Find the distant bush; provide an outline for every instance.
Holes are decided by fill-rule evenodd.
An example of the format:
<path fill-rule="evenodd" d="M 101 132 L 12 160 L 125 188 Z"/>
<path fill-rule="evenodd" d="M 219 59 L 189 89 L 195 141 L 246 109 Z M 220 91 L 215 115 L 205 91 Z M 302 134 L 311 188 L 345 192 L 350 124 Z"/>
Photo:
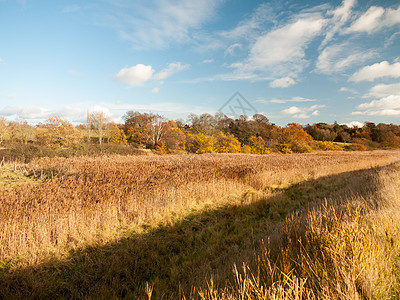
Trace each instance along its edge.
<path fill-rule="evenodd" d="M 288 144 L 280 144 L 279 147 L 278 146 L 280 152 L 287 154 L 293 153 L 293 151 Z"/>
<path fill-rule="evenodd" d="M 291 148 L 293 152 L 298 153 L 309 153 L 313 152 L 313 150 L 311 146 L 306 142 L 302 141 L 304 142 L 293 142 L 290 144 L 290 148 Z"/>
<path fill-rule="evenodd" d="M 313 152 L 313 150 L 311 146 L 306 142 L 302 141 L 293 141 L 293 142 L 281 144 L 279 146 L 279 151 L 283 153 L 309 153 Z"/>
<path fill-rule="evenodd" d="M 241 149 L 242 154 L 243 153 L 250 154 L 252 153 L 252 148 L 248 145 L 243 145 Z"/>
<path fill-rule="evenodd" d="M 266 148 L 266 143 L 264 139 L 260 136 L 256 137 L 257 136 L 251 136 L 248 141 L 251 151 L 250 153 L 259 154 L 266 154 L 270 153 L 269 149 Z"/>
<path fill-rule="evenodd" d="M 6 149 L 0 150 L 0 156 L 4 157 L 7 160 L 18 160 L 24 162 L 30 162 L 32 159 L 42 157 L 51 157 L 64 156 L 60 154 L 62 153 L 58 153 L 53 149 L 46 146 L 42 146 L 31 144 L 9 144 Z"/>
<path fill-rule="evenodd" d="M 3 157 L 7 160 L 16 160 L 28 163 L 35 158 L 46 157 L 64 157 L 66 158 L 76 156 L 82 156 L 86 155 L 91 156 L 95 156 L 112 154 L 127 155 L 146 155 L 148 152 L 127 146 L 106 144 L 101 145 L 95 144 L 77 144 L 71 147 L 64 147 L 54 146 L 52 147 L 43 145 L 27 144 L 8 144 L 5 149 L 0 149 L 0 157 Z"/>
<path fill-rule="evenodd" d="M 328 151 L 339 151 L 344 149 L 340 146 L 329 141 L 315 141 L 316 148 L 319 150 Z"/>
<path fill-rule="evenodd" d="M 241 151 L 241 146 L 240 142 L 236 139 L 234 135 L 229 133 L 225 134 L 221 132 L 220 132 L 216 139 L 215 144 L 215 152 L 220 153 L 240 153 Z"/>
<path fill-rule="evenodd" d="M 351 144 L 347 146 L 345 146 L 346 151 L 347 150 L 354 151 L 366 151 L 367 149 L 367 147 L 363 144 Z"/>
<path fill-rule="evenodd" d="M 201 153 L 207 153 L 214 152 L 215 138 L 211 136 L 208 136 L 202 133 L 197 133 L 199 134 L 188 134 L 186 141 L 186 147 L 187 151 L 200 154 Z"/>

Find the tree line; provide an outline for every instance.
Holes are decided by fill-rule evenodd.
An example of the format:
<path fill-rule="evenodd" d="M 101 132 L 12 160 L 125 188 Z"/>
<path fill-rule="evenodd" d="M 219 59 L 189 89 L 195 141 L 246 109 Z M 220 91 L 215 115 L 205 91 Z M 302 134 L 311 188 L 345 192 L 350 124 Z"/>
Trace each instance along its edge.
<path fill-rule="evenodd" d="M 183 152 L 200 153 L 216 152 L 221 153 L 246 153 L 263 154 L 275 151 L 286 153 L 301 152 L 309 152 L 317 150 L 363 150 L 381 148 L 400 148 L 400 126 L 393 124 L 375 124 L 367 121 L 362 127 L 349 127 L 345 125 L 321 123 L 310 124 L 303 126 L 296 123 L 290 123 L 283 127 L 271 123 L 267 117 L 261 114 L 256 114 L 251 117 L 243 116 L 233 119 L 221 113 L 213 115 L 205 113 L 200 115 L 190 114 L 186 121 L 180 120 L 170 120 L 159 114 L 128 111 L 123 117 L 123 123 L 117 124 L 109 120 L 105 113 L 97 111 L 87 114 L 86 123 L 75 126 L 58 116 L 48 118 L 46 122 L 31 126 L 25 120 L 7 121 L 4 117 L 0 117 L 0 143 L 30 143 L 55 147 L 71 147 L 84 143 L 127 145 L 136 148 L 152 149 L 162 154 Z"/>

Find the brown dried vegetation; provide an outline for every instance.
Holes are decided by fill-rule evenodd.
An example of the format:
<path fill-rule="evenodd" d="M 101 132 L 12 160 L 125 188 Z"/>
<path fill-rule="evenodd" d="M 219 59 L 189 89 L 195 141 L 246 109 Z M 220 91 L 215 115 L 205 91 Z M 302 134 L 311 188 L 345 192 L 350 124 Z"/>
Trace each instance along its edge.
<path fill-rule="evenodd" d="M 220 154 L 157 156 L 115 156 L 68 158 L 44 158 L 34 160 L 24 167 L 31 176 L 42 180 L 39 184 L 24 185 L 8 190 L 0 190 L 0 262 L 10 262 L 5 269 L 11 273 L 23 267 L 33 266 L 51 257 L 60 258 L 68 256 L 68 251 L 84 247 L 106 245 L 131 232 L 137 234 L 179 222 L 194 212 L 208 211 L 223 207 L 241 207 L 268 198 L 294 184 L 336 174 L 386 165 L 399 160 L 400 155 L 399 151 L 376 151 L 372 152 L 331 152 L 289 155 L 271 154 L 272 155 Z M 304 208 L 307 204 L 296 201 L 295 191 L 291 191 L 285 207 L 277 210 L 267 217 L 280 223 L 290 212 Z M 213 275 L 206 271 L 199 276 L 206 280 L 206 275 Z M 226 261 L 226 268 L 230 269 L 233 261 Z M 65 297 L 77 297 L 73 293 Z"/>

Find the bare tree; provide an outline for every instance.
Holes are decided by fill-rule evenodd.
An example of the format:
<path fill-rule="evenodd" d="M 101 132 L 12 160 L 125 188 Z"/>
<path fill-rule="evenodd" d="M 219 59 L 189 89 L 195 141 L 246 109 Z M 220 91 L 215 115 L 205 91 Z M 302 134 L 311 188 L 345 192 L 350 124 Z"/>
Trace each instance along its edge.
<path fill-rule="evenodd" d="M 106 126 L 109 122 L 109 120 L 105 113 L 101 111 L 95 111 L 89 114 L 90 118 L 89 116 L 90 122 L 91 126 L 92 125 L 97 129 L 98 135 L 99 144 L 102 144 L 102 142 Z"/>
<path fill-rule="evenodd" d="M 91 116 L 88 110 L 87 113 L 87 123 L 88 137 L 87 139 L 90 144 L 90 136 L 92 123 L 91 120 Z"/>
<path fill-rule="evenodd" d="M 150 137 L 152 141 L 153 146 L 155 146 L 159 145 L 161 141 L 165 136 L 169 128 L 168 121 L 169 120 L 160 115 L 156 114 L 151 114 L 151 116 L 149 126 L 150 131 L 151 135 Z"/>
<path fill-rule="evenodd" d="M 159 145 L 168 132 L 169 127 L 168 123 L 168 119 L 160 115 L 151 113 L 142 113 L 130 111 L 124 116 L 125 122 L 125 129 L 127 133 L 129 140 L 134 143 L 139 144 L 146 146 L 155 147 Z"/>
<path fill-rule="evenodd" d="M 7 136 L 8 130 L 6 122 L 6 119 L 4 117 L 0 117 L 0 143 L 2 143 L 4 141 L 6 134 Z"/>

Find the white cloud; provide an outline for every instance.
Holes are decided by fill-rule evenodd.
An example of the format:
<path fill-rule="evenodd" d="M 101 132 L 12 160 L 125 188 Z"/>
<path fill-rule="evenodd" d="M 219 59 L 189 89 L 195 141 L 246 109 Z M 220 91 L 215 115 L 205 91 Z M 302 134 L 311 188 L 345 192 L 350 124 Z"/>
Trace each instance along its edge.
<path fill-rule="evenodd" d="M 348 28 L 347 32 L 360 32 L 364 31 L 370 33 L 374 30 L 376 30 L 378 26 L 378 24 L 385 11 L 382 7 L 371 6 L 366 12 L 362 15 Z"/>
<path fill-rule="evenodd" d="M 273 99 L 268 102 L 275 103 L 282 103 L 299 102 L 311 102 L 318 101 L 315 99 L 309 99 L 301 97 L 294 97 L 290 99 Z"/>
<path fill-rule="evenodd" d="M 131 103 L 127 104 L 120 101 L 116 101 L 112 103 L 101 102 L 91 106 L 91 103 L 75 103 L 65 107 L 59 107 L 51 109 L 35 106 L 14 106 L 0 107 L 0 114 L 11 120 L 16 117 L 27 121 L 32 124 L 43 122 L 51 116 L 57 115 L 67 120 L 76 124 L 81 124 L 86 122 L 86 115 L 87 111 L 102 111 L 113 121 L 117 123 L 123 122 L 122 116 L 129 110 L 144 112 L 149 112 L 158 113 L 171 119 L 175 119 L 179 117 L 186 118 L 188 114 L 193 113 L 199 114 L 206 113 L 210 113 L 210 107 L 196 106 L 188 106 L 184 104 L 175 102 L 155 102 L 147 101 L 136 104 Z"/>
<path fill-rule="evenodd" d="M 284 68 L 285 73 L 289 70 L 293 70 L 294 73 L 300 72 L 306 63 L 304 59 L 306 48 L 313 38 L 319 35 L 326 21 L 313 15 L 307 18 L 303 18 L 279 28 L 259 37 L 251 48 L 248 60 L 242 64 L 235 66 L 250 71 L 264 71 L 268 70 L 273 71 L 278 64 L 281 66 L 287 64 Z"/>
<path fill-rule="evenodd" d="M 109 2 L 113 7 L 108 10 L 109 12 L 102 21 L 107 26 L 114 28 L 118 33 L 120 37 L 132 43 L 135 48 L 143 49 L 152 48 L 162 48 L 167 46 L 172 43 L 179 43 L 192 41 L 193 37 L 192 31 L 198 30 L 202 24 L 212 19 L 219 5 L 223 1 L 207 0 L 200 1 L 184 0 L 179 1 L 167 0 L 151 0 L 147 1 L 115 1 Z"/>
<path fill-rule="evenodd" d="M 159 87 L 156 87 L 152 89 L 151 92 L 152 93 L 157 93 L 161 90 L 160 89 Z"/>
<path fill-rule="evenodd" d="M 397 9 L 388 8 L 385 13 L 385 18 L 383 21 L 383 25 L 386 26 L 392 26 L 398 24 L 400 24 L 400 4 Z"/>
<path fill-rule="evenodd" d="M 324 74 L 332 74 L 344 71 L 350 68 L 355 65 L 362 63 L 368 59 L 372 58 L 376 53 L 372 50 L 361 51 L 354 46 L 346 42 L 347 43 L 333 45 L 326 47 L 321 53 L 318 58 L 316 65 L 316 72 Z"/>
<path fill-rule="evenodd" d="M 8 98 L 13 99 L 17 97 L 18 95 L 15 93 L 7 95 Z"/>
<path fill-rule="evenodd" d="M 252 16 L 240 22 L 233 30 L 219 32 L 220 42 L 230 45 L 225 51 L 225 56 L 236 54 L 239 44 L 243 51 L 248 47 L 248 56 L 229 65 L 233 72 L 212 77 L 213 80 L 246 80 L 255 81 L 267 79 L 271 79 L 270 87 L 284 87 L 292 85 L 292 81 L 281 81 L 279 77 L 296 79 L 301 72 L 310 64 L 313 53 L 307 49 L 313 47 L 317 48 L 320 54 L 315 62 L 315 72 L 322 74 L 331 74 L 347 72 L 353 68 L 362 66 L 368 60 L 377 56 L 379 52 L 372 47 L 363 49 L 364 43 L 357 43 L 351 38 L 343 43 L 343 35 L 357 14 L 356 8 L 357 0 L 343 0 L 341 4 L 333 7 L 329 4 L 318 5 L 301 11 L 296 14 L 289 13 L 279 16 L 271 4 L 262 4 Z M 397 10 L 391 9 L 384 9 L 383 18 L 385 24 L 393 24 L 400 23 L 396 18 L 400 10 L 400 6 Z M 353 22 L 354 28 L 361 25 L 356 24 L 368 23 L 367 14 L 364 19 L 360 17 L 358 21 Z M 317 38 L 322 40 L 318 47 Z M 210 77 L 198 80 L 209 80 Z"/>
<path fill-rule="evenodd" d="M 0 65 L 3 61 L 0 57 Z"/>
<path fill-rule="evenodd" d="M 60 109 L 51 110 L 46 108 L 35 106 L 7 106 L 1 110 L 0 109 L 0 114 L 7 117 L 16 117 L 24 120 L 31 121 L 42 122 L 52 116 L 59 116 L 63 118 L 69 119 L 72 121 L 84 121 L 86 117 L 86 111 L 82 110 L 81 106 L 70 106 L 64 107 Z"/>
<path fill-rule="evenodd" d="M 365 97 L 374 97 L 379 98 L 369 102 L 363 103 L 357 106 L 358 110 L 352 113 L 354 115 L 360 115 L 383 116 L 400 116 L 400 82 L 395 84 L 380 84 L 375 86 L 371 88 L 369 92 Z"/>
<path fill-rule="evenodd" d="M 164 69 L 158 73 L 154 75 L 154 79 L 159 80 L 163 80 L 169 77 L 175 73 L 182 71 L 189 68 L 191 66 L 188 64 L 183 65 L 181 62 L 173 62 L 175 63 L 170 63 L 167 68 Z"/>
<path fill-rule="evenodd" d="M 357 91 L 356 91 L 352 89 L 350 89 L 346 87 L 342 87 L 338 90 L 342 92 L 348 92 L 353 94 L 357 94 Z"/>
<path fill-rule="evenodd" d="M 361 104 L 357 107 L 358 111 L 351 113 L 354 115 L 359 115 L 382 116 L 400 116 L 400 94 L 396 95 L 392 95 L 382 98 L 378 100 L 373 100 L 373 101 Z"/>
<path fill-rule="evenodd" d="M 91 113 L 96 112 L 102 112 L 106 117 L 110 119 L 112 118 L 112 114 L 109 108 L 109 107 L 104 106 L 100 105 L 96 105 L 91 107 L 87 110 Z M 74 112 L 74 114 L 79 113 L 79 110 L 76 110 L 76 107 L 75 109 L 71 109 L 71 112 Z"/>
<path fill-rule="evenodd" d="M 352 122 L 344 123 L 339 124 L 341 125 L 345 125 L 350 128 L 357 128 L 355 127 L 362 128 L 364 125 L 364 123 L 357 121 L 350 121 Z"/>
<path fill-rule="evenodd" d="M 142 86 L 146 82 L 153 79 L 155 80 L 159 80 L 161 85 L 165 82 L 161 81 L 171 76 L 176 73 L 184 70 L 189 68 L 191 66 L 188 64 L 183 65 L 181 62 L 173 62 L 175 63 L 170 63 L 167 67 L 154 75 L 153 74 L 155 71 L 151 65 L 138 64 L 134 66 L 121 69 L 115 77 L 120 81 L 128 84 L 132 86 Z"/>
<path fill-rule="evenodd" d="M 400 23 L 400 6 L 396 9 L 389 8 L 385 10 L 383 7 L 376 6 L 372 6 L 355 21 L 352 24 L 346 31 L 347 33 L 358 32 L 366 32 L 369 34 L 380 30 L 385 27 L 393 26 Z"/>
<path fill-rule="evenodd" d="M 306 11 L 304 10 L 297 14 L 289 17 L 289 21 L 266 32 L 265 29 L 252 35 L 254 42 L 250 43 L 248 57 L 243 60 L 230 65 L 233 70 L 231 77 L 237 79 L 259 80 L 264 77 L 288 77 L 295 78 L 309 63 L 305 58 L 305 50 L 315 37 L 321 34 L 327 22 L 323 17 L 322 13 L 322 9 L 326 9 L 326 5 L 315 7 Z"/>
<path fill-rule="evenodd" d="M 386 61 L 382 61 L 382 62 L 367 66 L 356 72 L 350 77 L 349 81 L 359 82 L 362 81 L 372 81 L 378 78 L 387 77 L 391 77 L 396 78 L 400 77 L 400 62 L 395 63 L 391 65 Z"/>
<path fill-rule="evenodd" d="M 317 110 L 316 110 L 312 112 L 313 117 L 314 116 L 318 116 L 319 115 L 319 111 Z"/>
<path fill-rule="evenodd" d="M 251 39 L 255 37 L 256 32 L 264 27 L 265 23 L 269 22 L 270 23 L 274 23 L 276 17 L 270 4 L 266 3 L 263 3 L 252 13 L 250 17 L 239 22 L 239 23 L 233 30 L 223 31 L 219 33 L 220 36 L 227 39 L 236 41 L 240 39 Z"/>
<path fill-rule="evenodd" d="M 138 64 L 136 65 L 128 68 L 124 68 L 120 70 L 116 76 L 116 78 L 120 81 L 128 84 L 132 86 L 140 86 L 144 84 L 144 83 L 152 78 L 154 71 L 154 70 L 151 65 L 148 65 Z"/>
<path fill-rule="evenodd" d="M 234 55 L 234 52 L 236 48 L 240 48 L 242 45 L 239 43 L 235 43 L 231 45 L 225 50 L 224 55 L 225 57 L 229 55 L 232 56 Z"/>
<path fill-rule="evenodd" d="M 64 108 L 56 110 L 51 114 L 54 115 L 59 115 L 63 117 L 72 117 L 73 121 L 74 120 L 79 117 L 84 116 L 86 117 L 85 113 L 87 112 L 83 110 L 81 106 L 73 106 L 71 105 Z"/>
<path fill-rule="evenodd" d="M 290 77 L 284 77 L 275 80 L 271 82 L 270 82 L 269 86 L 272 88 L 286 88 L 295 84 L 296 84 L 296 81 Z"/>
<path fill-rule="evenodd" d="M 4 116 L 16 116 L 23 119 L 45 119 L 51 116 L 52 112 L 53 111 L 43 108 L 32 106 L 6 106 L 6 107 L 1 110 L 0 109 L 0 114 Z"/>
<path fill-rule="evenodd" d="M 213 63 L 214 61 L 214 59 L 205 59 L 207 60 L 203 60 L 202 63 L 204 64 Z"/>
<path fill-rule="evenodd" d="M 365 95 L 368 97 L 372 96 L 375 97 L 386 97 L 392 95 L 400 95 L 400 83 L 395 83 L 397 84 L 379 84 L 375 86 L 370 89 L 369 94 Z"/>
<path fill-rule="evenodd" d="M 385 40 L 384 47 L 386 48 L 392 45 L 396 39 L 397 38 L 400 36 L 400 32 L 396 32 L 392 34 L 389 38 Z"/>
<path fill-rule="evenodd" d="M 310 107 L 301 107 L 293 106 L 289 108 L 285 109 L 281 111 L 282 114 L 291 115 L 292 118 L 303 119 L 310 118 L 309 114 L 311 111 L 311 115 L 315 116 L 319 115 L 319 111 L 316 109 L 326 107 L 325 105 L 314 105 Z"/>
<path fill-rule="evenodd" d="M 294 114 L 301 113 L 303 110 L 298 107 L 294 106 L 291 107 L 287 109 L 282 110 L 282 113 L 285 114 Z"/>
<path fill-rule="evenodd" d="M 400 109 L 400 95 L 391 95 L 378 100 L 374 100 L 368 103 L 364 103 L 359 105 L 357 108 L 364 110 L 371 109 Z"/>
<path fill-rule="evenodd" d="M 352 9 L 355 5 L 356 4 L 356 0 L 344 0 L 341 6 L 338 7 L 334 10 L 327 13 L 328 15 L 332 15 L 332 17 L 330 21 L 328 26 L 326 35 L 320 46 L 320 49 L 324 47 L 330 41 L 331 41 L 335 34 L 340 31 L 344 24 L 348 21 L 351 16 Z"/>

